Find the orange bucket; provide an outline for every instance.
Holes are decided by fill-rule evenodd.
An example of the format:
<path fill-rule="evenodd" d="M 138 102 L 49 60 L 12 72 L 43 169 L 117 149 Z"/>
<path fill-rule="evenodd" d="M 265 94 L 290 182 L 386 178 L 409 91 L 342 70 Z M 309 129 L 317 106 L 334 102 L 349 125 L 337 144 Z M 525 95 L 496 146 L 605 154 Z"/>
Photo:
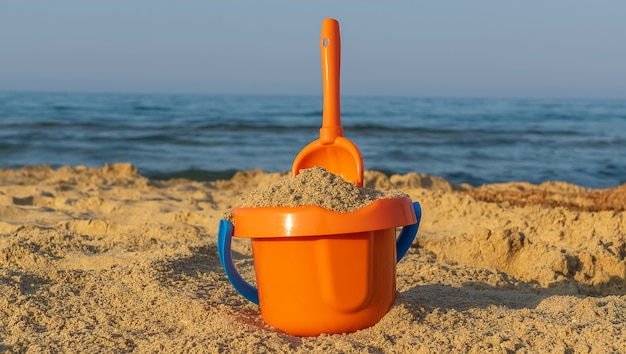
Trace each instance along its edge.
<path fill-rule="evenodd" d="M 396 292 L 396 264 L 405 254 L 415 238 L 421 216 L 420 204 L 405 197 L 374 200 L 370 205 L 352 212 L 339 213 L 316 206 L 249 208 L 237 208 L 233 210 L 233 223 L 221 219 L 218 235 L 218 254 L 229 279 L 237 291 L 250 301 L 260 305 L 261 316 L 266 323 L 292 335 L 313 336 L 323 333 L 347 333 L 374 325 L 385 315 L 395 300 Z M 258 290 L 243 280 L 234 266 L 231 254 L 231 242 L 233 237 L 251 238 L 256 279 Z M 396 240 L 396 228 L 401 226 L 402 230 Z"/>

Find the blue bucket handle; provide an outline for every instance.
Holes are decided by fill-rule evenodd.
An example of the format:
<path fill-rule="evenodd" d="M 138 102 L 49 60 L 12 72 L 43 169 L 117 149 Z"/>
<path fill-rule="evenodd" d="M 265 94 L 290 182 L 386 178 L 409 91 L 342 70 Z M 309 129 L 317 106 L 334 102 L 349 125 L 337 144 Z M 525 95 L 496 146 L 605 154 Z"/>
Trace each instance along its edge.
<path fill-rule="evenodd" d="M 235 289 L 246 299 L 258 305 L 259 301 L 258 289 L 246 282 L 237 271 L 234 265 L 231 252 L 232 239 L 234 231 L 233 224 L 225 219 L 221 219 L 219 224 L 218 237 L 218 252 L 219 258 L 229 280 Z M 415 238 L 420 224 L 422 214 L 419 202 L 412 202 L 416 217 L 416 223 L 403 227 L 396 241 L 397 263 L 403 258 L 409 249 Z"/>
<path fill-rule="evenodd" d="M 398 262 L 403 258 L 409 249 L 413 242 L 417 234 L 419 226 L 421 220 L 422 212 L 419 202 L 413 202 L 413 206 L 416 218 L 416 223 L 403 227 L 396 241 L 396 245 L 397 261 Z"/>
<path fill-rule="evenodd" d="M 235 289 L 245 298 L 258 305 L 259 301 L 258 290 L 254 287 L 245 281 L 237 271 L 234 265 L 231 252 L 232 239 L 234 228 L 232 223 L 224 219 L 220 220 L 218 235 L 218 253 L 222 266 L 224 269 L 229 280 Z"/>

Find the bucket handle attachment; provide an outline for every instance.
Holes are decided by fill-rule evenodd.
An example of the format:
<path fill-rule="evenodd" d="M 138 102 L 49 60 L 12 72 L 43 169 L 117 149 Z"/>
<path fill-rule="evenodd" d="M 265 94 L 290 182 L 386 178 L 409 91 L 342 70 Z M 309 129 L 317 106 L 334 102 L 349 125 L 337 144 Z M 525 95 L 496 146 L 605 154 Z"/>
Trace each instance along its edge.
<path fill-rule="evenodd" d="M 229 280 L 233 286 L 243 297 L 259 306 L 259 299 L 258 290 L 243 279 L 236 269 L 233 262 L 231 251 L 232 239 L 234 232 L 234 227 L 232 223 L 226 220 L 222 219 L 219 224 L 218 237 L 218 256 Z M 416 223 L 411 225 L 404 226 L 401 231 L 396 241 L 397 262 L 399 262 L 406 254 L 414 240 L 418 230 L 422 214 L 419 202 L 412 202 L 416 217 Z"/>

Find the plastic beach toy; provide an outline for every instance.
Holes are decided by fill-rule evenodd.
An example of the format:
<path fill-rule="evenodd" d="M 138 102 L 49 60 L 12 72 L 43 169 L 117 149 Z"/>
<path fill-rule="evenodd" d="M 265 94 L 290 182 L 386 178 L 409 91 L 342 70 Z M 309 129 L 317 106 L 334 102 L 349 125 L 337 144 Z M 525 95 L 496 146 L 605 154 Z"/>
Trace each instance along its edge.
<path fill-rule="evenodd" d="M 248 300 L 259 305 L 262 318 L 266 323 L 292 335 L 311 336 L 327 333 L 347 333 L 374 325 L 386 314 L 396 298 L 396 263 L 406 254 L 416 235 L 421 217 L 420 204 L 405 197 L 376 199 L 367 206 L 351 212 L 335 212 L 318 206 L 234 208 L 232 222 L 221 219 L 218 232 L 218 252 L 221 263 L 233 287 Z M 307 146 L 298 154 L 293 164 L 292 175 L 297 175 L 301 169 L 320 166 L 361 188 L 363 183 L 363 161 L 358 148 L 343 136 L 339 114 L 339 26 L 337 20 L 327 19 L 323 22 L 321 43 L 324 86 L 324 112 L 320 138 Z M 257 288 L 244 280 L 235 267 L 231 253 L 232 237 L 249 238 L 251 241 Z M 398 226 L 402 230 L 396 237 Z"/>
<path fill-rule="evenodd" d="M 343 137 L 344 133 L 340 119 L 340 63 L 341 49 L 339 23 L 333 19 L 324 19 L 322 26 L 320 44 L 323 85 L 323 112 L 322 127 L 320 131 L 320 138 L 305 146 L 295 159 L 292 166 L 292 175 L 297 175 L 301 169 L 309 168 L 317 166 L 324 166 L 329 172 L 342 176 L 345 180 L 354 183 L 358 188 L 363 186 L 363 158 L 357 146 L 349 140 Z"/>
<path fill-rule="evenodd" d="M 218 252 L 222 265 L 235 289 L 248 300 L 260 305 L 261 316 L 266 323 L 290 334 L 301 336 L 314 336 L 323 333 L 347 333 L 374 325 L 388 312 L 396 297 L 396 264 L 405 254 L 415 238 L 421 216 L 420 203 L 412 203 L 409 198 L 400 197 L 376 200 L 369 205 L 353 212 L 339 213 L 316 206 L 294 207 L 234 208 L 234 223 L 221 219 L 218 234 Z M 231 253 L 232 236 L 251 239 L 257 288 L 246 282 L 236 270 Z M 403 227 L 397 239 L 395 229 L 398 225 Z"/>

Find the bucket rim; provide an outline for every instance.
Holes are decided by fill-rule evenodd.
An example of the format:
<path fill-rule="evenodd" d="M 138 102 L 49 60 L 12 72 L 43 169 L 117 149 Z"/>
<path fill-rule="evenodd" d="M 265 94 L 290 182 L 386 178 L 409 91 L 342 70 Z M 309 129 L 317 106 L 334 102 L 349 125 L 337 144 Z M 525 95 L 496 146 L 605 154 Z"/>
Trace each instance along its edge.
<path fill-rule="evenodd" d="M 410 197 L 394 197 L 377 199 L 365 207 L 349 212 L 337 212 L 315 205 L 290 207 L 234 208 L 233 213 L 234 237 L 250 238 L 300 237 L 345 234 L 379 230 L 410 225 L 416 223 L 416 217 Z"/>

